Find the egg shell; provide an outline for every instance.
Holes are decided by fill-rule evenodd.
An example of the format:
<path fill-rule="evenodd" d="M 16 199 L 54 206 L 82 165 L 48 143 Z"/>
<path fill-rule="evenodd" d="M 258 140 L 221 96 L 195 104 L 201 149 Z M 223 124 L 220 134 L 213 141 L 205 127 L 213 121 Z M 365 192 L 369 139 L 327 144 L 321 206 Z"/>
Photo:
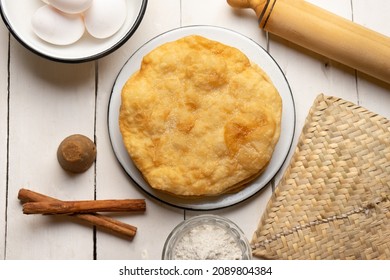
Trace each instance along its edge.
<path fill-rule="evenodd" d="M 94 0 L 90 8 L 84 12 L 84 16 L 85 26 L 87 30 L 93 37 L 101 39 L 110 37 L 114 34 L 121 28 L 125 21 L 127 14 L 127 9 L 126 0 Z"/>
<path fill-rule="evenodd" d="M 51 5 L 56 8 L 66 13 L 74 14 L 81 13 L 88 9 L 91 5 L 93 0 L 43 0 L 43 3 L 44 2 Z M 111 0 L 106 0 L 109 1 Z"/>
<path fill-rule="evenodd" d="M 82 16 L 80 15 L 74 15 L 66 14 L 54 8 L 49 5 L 44 5 L 37 10 L 32 17 L 31 22 L 34 33 L 43 40 L 52 44 L 59 45 L 68 45 L 73 43 L 79 40 L 83 35 L 85 31 L 85 28 Z"/>

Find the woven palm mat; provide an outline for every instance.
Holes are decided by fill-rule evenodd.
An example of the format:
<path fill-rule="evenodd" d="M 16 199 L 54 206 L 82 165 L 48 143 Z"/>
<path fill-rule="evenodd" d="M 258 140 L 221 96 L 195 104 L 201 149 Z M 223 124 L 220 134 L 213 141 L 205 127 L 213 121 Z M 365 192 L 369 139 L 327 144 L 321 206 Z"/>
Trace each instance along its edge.
<path fill-rule="evenodd" d="M 268 259 L 390 259 L 390 121 L 359 106 L 338 98 L 319 95 L 310 111 L 290 164 L 283 176 L 268 204 L 252 240 L 253 254 L 258 257 Z"/>

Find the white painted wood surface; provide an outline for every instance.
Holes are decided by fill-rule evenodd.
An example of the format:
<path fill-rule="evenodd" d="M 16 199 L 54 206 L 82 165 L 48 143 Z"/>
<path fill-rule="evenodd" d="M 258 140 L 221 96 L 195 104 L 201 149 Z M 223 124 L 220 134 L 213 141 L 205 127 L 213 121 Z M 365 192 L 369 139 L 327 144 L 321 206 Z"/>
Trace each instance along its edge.
<path fill-rule="evenodd" d="M 337 96 L 359 104 L 390 119 L 390 86 L 366 76 L 344 66 L 271 35 L 267 37 L 258 27 L 253 11 L 235 11 L 223 0 L 149 0 L 146 14 L 139 28 L 131 39 L 114 53 L 95 62 L 72 65 L 57 63 L 43 59 L 25 49 L 9 34 L 3 24 L 0 29 L 0 259 L 160 259 L 164 240 L 174 226 L 187 217 L 204 213 L 197 211 L 186 211 L 165 205 L 148 196 L 133 185 L 117 161 L 111 148 L 107 125 L 107 112 L 111 89 L 116 77 L 122 66 L 136 49 L 158 34 L 181 26 L 194 25 L 214 25 L 232 29 L 249 37 L 268 50 L 278 63 L 289 81 L 295 100 L 297 119 L 294 147 L 305 119 L 315 97 L 321 93 Z M 21 205 L 17 199 L 17 193 L 21 186 L 63 199 L 145 198 L 147 202 L 147 213 L 138 215 L 119 215 L 114 217 L 138 227 L 138 233 L 132 242 L 101 231 L 94 232 L 93 227 L 71 222 L 67 217 L 26 216 L 22 214 Z M 309 0 L 313 3 L 339 15 L 390 36 L 388 17 L 390 10 L 390 2 L 385 0 L 368 1 L 364 0 Z M 71 177 L 59 167 L 56 158 L 56 150 L 61 140 L 72 133 L 82 133 L 95 140 L 98 149 L 96 164 L 85 173 Z M 225 216 L 236 222 L 250 239 L 272 193 L 272 186 L 270 185 L 246 202 L 221 210 L 208 212 Z M 281 171 L 276 177 L 275 184 L 282 175 Z"/>
<path fill-rule="evenodd" d="M 0 68 L 0 226 L 0 259 L 4 259 L 5 247 L 6 219 L 6 211 L 7 181 L 7 154 L 8 114 L 8 90 L 7 86 L 8 72 L 8 33 L 4 25 L 0 26 L 0 40 L 1 44 L 0 51 L 0 59 L 1 63 Z"/>

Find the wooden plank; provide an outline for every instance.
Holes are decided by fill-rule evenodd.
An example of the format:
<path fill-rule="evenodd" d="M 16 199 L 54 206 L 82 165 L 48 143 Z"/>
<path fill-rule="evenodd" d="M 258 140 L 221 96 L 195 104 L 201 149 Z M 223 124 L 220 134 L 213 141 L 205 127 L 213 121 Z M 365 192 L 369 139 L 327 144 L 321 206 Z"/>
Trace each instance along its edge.
<path fill-rule="evenodd" d="M 267 39 L 265 33 L 258 28 L 255 13 L 251 10 L 236 10 L 232 8 L 224 1 L 191 0 L 182 2 L 183 26 L 190 25 L 207 25 L 218 26 L 236 31 L 250 38 L 266 49 L 267 47 Z M 271 196 L 272 192 L 272 188 L 270 184 L 261 191 L 246 201 L 225 209 L 214 211 L 207 211 L 206 213 L 211 213 L 227 217 L 237 224 L 244 232 L 247 238 L 250 240 L 258 224 L 260 216 L 264 212 L 267 202 Z M 186 216 L 189 217 L 196 215 L 204 214 L 206 212 L 192 211 L 187 211 Z"/>
<path fill-rule="evenodd" d="M 270 38 L 270 52 L 279 64 L 291 86 L 295 102 L 297 119 L 296 124 L 295 137 L 292 147 L 295 147 L 307 116 L 315 98 L 322 93 L 328 95 L 337 96 L 353 102 L 357 102 L 356 81 L 354 70 L 322 56 L 295 45 L 287 41 L 271 35 Z M 347 19 L 352 19 L 350 1 L 346 0 L 310 0 L 309 2 Z M 289 163 L 289 158 L 277 178 L 277 182 Z M 289 155 L 291 156 L 294 148 Z"/>
<path fill-rule="evenodd" d="M 10 112 L 9 135 L 10 150 L 9 163 L 7 234 L 7 246 L 6 251 L 7 259 L 93 259 L 93 232 L 92 227 L 71 222 L 67 217 L 29 216 L 23 215 L 21 205 L 17 198 L 18 189 L 24 187 L 61 199 L 92 199 L 94 195 L 94 167 L 83 174 L 71 175 L 60 168 L 56 156 L 57 147 L 66 136 L 76 133 L 81 133 L 93 139 L 94 135 L 95 82 L 94 63 L 76 64 L 62 64 L 43 59 L 23 48 L 13 37 L 11 41 L 10 90 Z"/>
<path fill-rule="evenodd" d="M 355 75 L 354 70 L 344 66 L 327 58 L 293 45 L 286 41 L 281 40 L 272 36 L 270 51 L 276 58 L 286 75 L 292 88 L 297 107 L 301 110 L 297 112 L 298 121 L 297 122 L 297 132 L 301 130 L 305 119 L 315 97 L 321 93 L 343 97 L 352 101 L 356 101 Z M 351 8 L 348 0 L 310 0 L 309 2 L 347 19 L 351 19 Z"/>
<path fill-rule="evenodd" d="M 111 147 L 107 126 L 107 112 L 112 86 L 120 69 L 133 52 L 154 36 L 180 26 L 203 24 L 214 25 L 234 30 L 251 38 L 269 50 L 287 77 L 294 95 L 297 111 L 297 126 L 294 147 L 314 98 L 320 93 L 338 96 L 357 103 L 389 118 L 390 89 L 388 85 L 359 74 L 357 80 L 354 70 L 296 46 L 272 35 L 268 41 L 265 33 L 257 27 L 257 20 L 252 10 L 240 11 L 233 10 L 225 1 L 189 0 L 149 0 L 146 15 L 138 30 L 128 42 L 112 54 L 96 62 L 77 65 L 60 64 L 40 58 L 23 48 L 15 39 L 11 38 L 9 109 L 8 104 L 8 33 L 3 24 L 0 28 L 0 238 L 0 259 L 159 259 L 166 236 L 183 218 L 204 213 L 213 213 L 228 217 L 238 224 L 250 239 L 273 191 L 270 187 L 248 200 L 235 206 L 216 211 L 197 212 L 180 210 L 163 204 L 151 198 L 134 186 L 117 161 Z M 113 216 L 120 220 L 137 226 L 139 231 L 132 242 L 98 230 L 95 236 L 91 226 L 73 222 L 66 217 L 28 216 L 22 214 L 22 208 L 17 198 L 17 192 L 22 186 L 62 199 L 93 199 L 96 191 L 96 198 L 147 198 L 147 210 L 145 214 Z M 387 18 L 390 8 L 388 1 L 373 1 L 355 0 L 308 0 L 316 5 L 390 36 L 390 31 Z M 82 133 L 97 141 L 97 164 L 85 173 L 77 175 L 69 175 L 60 168 L 56 159 L 56 150 L 61 140 L 72 133 Z M 288 161 L 274 182 L 278 183 Z M 97 92 L 95 88 L 95 70 L 97 70 Z M 8 142 L 10 149 L 7 153 Z"/>
<path fill-rule="evenodd" d="M 273 181 L 277 184 L 282 177 L 296 146 L 297 141 L 310 108 L 314 100 L 318 94 L 322 93 L 339 96 L 356 102 L 356 91 L 354 71 L 346 67 L 319 55 L 306 50 L 276 36 L 270 35 L 268 44 L 270 53 L 279 65 L 284 73 L 290 85 L 294 97 L 296 109 L 296 125 L 295 136 L 290 154 L 286 162 Z M 254 201 L 252 206 L 240 214 L 236 210 L 228 214 L 234 220 L 240 221 L 244 216 L 247 221 L 239 223 L 244 227 L 246 235 L 251 238 L 264 211 L 267 201 L 266 196 L 262 195 L 260 199 Z M 336 1 L 309 1 L 347 18 L 351 18 L 351 10 L 348 1 Z M 256 25 L 256 21 L 252 24 Z"/>
<path fill-rule="evenodd" d="M 98 148 L 97 163 L 97 198 L 109 198 L 146 198 L 147 211 L 143 214 L 118 216 L 121 221 L 137 226 L 138 230 L 134 240 L 130 241 L 102 232 L 97 232 L 97 259 L 160 259 L 165 238 L 177 223 L 183 220 L 184 216 L 183 210 L 177 209 L 160 203 L 135 186 L 120 166 L 112 149 L 107 126 L 107 111 L 112 87 L 121 68 L 126 61 L 138 48 L 157 35 L 180 26 L 180 0 L 166 0 L 162 5 L 160 0 L 149 0 L 145 16 L 139 28 L 131 39 L 123 46 L 114 53 L 98 62 L 99 76 L 96 121 L 97 119 L 97 144 Z"/>
<path fill-rule="evenodd" d="M 7 184 L 7 154 L 8 156 L 7 147 L 8 121 L 8 87 L 7 89 L 8 79 L 8 32 L 4 25 L 0 25 L 0 30 L 0 259 L 5 259 L 5 244 L 6 222 L 6 206 Z"/>
<path fill-rule="evenodd" d="M 360 105 L 385 117 L 390 119 L 390 85 L 374 79 L 365 75 L 359 73 L 358 78 L 358 83 L 359 103 Z M 353 15 L 354 21 L 366 27 L 390 37 L 390 27 L 388 17 L 390 13 L 390 1 L 372 1 L 368 2 L 363 0 L 353 0 Z"/>

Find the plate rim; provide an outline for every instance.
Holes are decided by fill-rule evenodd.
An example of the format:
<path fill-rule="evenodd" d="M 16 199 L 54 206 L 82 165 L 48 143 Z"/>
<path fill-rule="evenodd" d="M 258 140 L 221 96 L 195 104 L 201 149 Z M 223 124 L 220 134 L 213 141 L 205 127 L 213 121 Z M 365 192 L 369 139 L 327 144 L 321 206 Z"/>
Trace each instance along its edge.
<path fill-rule="evenodd" d="M 83 63 L 91 61 L 97 60 L 112 53 L 121 47 L 125 43 L 129 40 L 139 27 L 146 12 L 146 9 L 148 5 L 148 0 L 141 0 L 142 2 L 140 10 L 135 19 L 134 23 L 126 34 L 118 41 L 106 50 L 93 54 L 87 56 L 82 58 L 62 58 L 46 54 L 38 50 L 23 40 L 13 28 L 11 23 L 6 15 L 4 11 L 3 4 L 4 0 L 0 0 L 0 13 L 3 21 L 5 25 L 14 38 L 23 46 L 28 50 L 37 55 L 52 61 L 72 64 Z"/>
<path fill-rule="evenodd" d="M 293 142 L 296 132 L 296 109 L 294 96 L 290 85 L 285 75 L 280 66 L 267 50 L 258 43 L 249 37 L 243 34 L 229 28 L 211 25 L 187 25 L 168 30 L 157 35 L 148 40 L 135 50 L 123 64 L 115 78 L 110 94 L 107 113 L 107 121 L 108 133 L 112 150 L 119 165 L 133 183 L 150 197 L 162 203 L 179 209 L 195 211 L 206 211 L 223 209 L 237 205 L 246 201 L 253 197 L 261 191 L 268 185 L 269 185 L 283 167 L 292 151 Z M 291 138 L 286 154 L 278 167 L 276 168 L 275 172 L 268 181 L 264 183 L 262 187 L 261 187 L 251 194 L 233 203 L 226 205 L 218 206 L 211 208 L 200 208 L 189 205 L 177 204 L 165 200 L 154 194 L 149 192 L 138 183 L 129 173 L 123 165 L 123 164 L 119 159 L 114 146 L 112 134 L 111 132 L 113 128 L 110 127 L 110 119 L 111 105 L 116 84 L 124 68 L 135 55 L 143 48 L 153 41 L 165 34 L 188 28 L 207 28 L 218 29 L 230 32 L 243 37 L 249 40 L 264 51 L 273 62 L 282 75 L 284 81 L 287 86 L 291 99 L 291 103 L 293 111 L 292 131 Z"/>

